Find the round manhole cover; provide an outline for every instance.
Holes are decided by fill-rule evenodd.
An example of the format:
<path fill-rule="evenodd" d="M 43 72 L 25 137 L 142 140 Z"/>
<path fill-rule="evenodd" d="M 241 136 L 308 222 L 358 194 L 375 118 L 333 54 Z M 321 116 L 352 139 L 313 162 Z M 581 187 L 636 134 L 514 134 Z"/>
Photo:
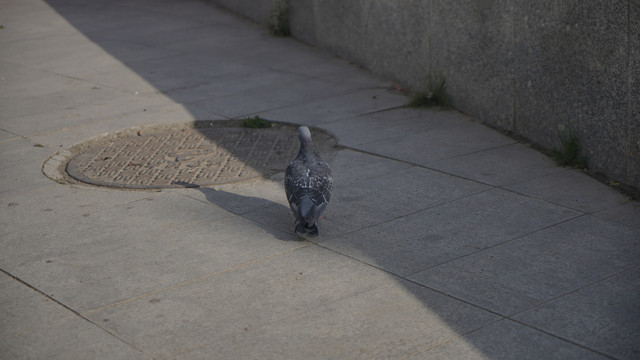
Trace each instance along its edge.
<path fill-rule="evenodd" d="M 223 184 L 265 177 L 284 170 L 290 161 L 294 159 L 299 149 L 296 127 L 279 124 L 270 128 L 254 129 L 238 127 L 225 127 L 215 126 L 211 127 L 191 127 L 177 126 L 173 128 L 147 129 L 132 136 L 98 141 L 82 151 L 70 160 L 66 167 L 67 173 L 75 179 L 90 184 L 123 188 L 145 189 L 152 188 L 192 187 Z M 313 135 L 315 143 L 319 151 L 330 148 L 333 143 L 331 137 L 316 130 Z"/>

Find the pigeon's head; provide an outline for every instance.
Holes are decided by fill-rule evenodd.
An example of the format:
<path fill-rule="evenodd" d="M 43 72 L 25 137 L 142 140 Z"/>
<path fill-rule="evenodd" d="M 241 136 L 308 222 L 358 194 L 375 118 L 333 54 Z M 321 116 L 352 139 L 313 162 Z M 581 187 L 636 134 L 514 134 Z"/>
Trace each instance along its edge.
<path fill-rule="evenodd" d="M 311 144 L 311 134 L 309 128 L 305 126 L 301 126 L 298 128 L 299 138 L 301 143 L 304 144 Z"/>

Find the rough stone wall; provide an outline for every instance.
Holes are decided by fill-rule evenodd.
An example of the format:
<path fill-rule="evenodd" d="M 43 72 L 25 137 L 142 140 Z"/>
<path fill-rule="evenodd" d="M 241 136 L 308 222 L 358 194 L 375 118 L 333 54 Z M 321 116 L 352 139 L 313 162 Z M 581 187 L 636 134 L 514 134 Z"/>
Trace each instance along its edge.
<path fill-rule="evenodd" d="M 293 36 L 313 45 L 326 49 L 416 90 L 426 90 L 429 76 L 446 78 L 448 91 L 456 108 L 483 121 L 522 136 L 547 148 L 559 148 L 561 137 L 573 133 L 580 141 L 590 170 L 635 187 L 640 187 L 640 0 L 457 0 L 290 0 L 290 22 Z M 265 25 L 277 0 L 211 0 Z"/>

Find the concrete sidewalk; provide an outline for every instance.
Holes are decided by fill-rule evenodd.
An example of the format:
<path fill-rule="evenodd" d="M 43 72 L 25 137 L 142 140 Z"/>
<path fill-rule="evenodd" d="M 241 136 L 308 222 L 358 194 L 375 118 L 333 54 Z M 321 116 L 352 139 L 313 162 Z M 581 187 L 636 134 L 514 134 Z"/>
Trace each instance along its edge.
<path fill-rule="evenodd" d="M 420 110 L 403 107 L 409 100 L 388 82 L 322 51 L 287 38 L 271 38 L 265 30 L 202 0 L 0 0 L 0 225 L 0 359 L 637 359 L 640 354 L 640 206 L 577 170 L 558 167 L 549 158 L 455 111 Z M 336 177 L 335 195 L 320 225 L 320 237 L 304 242 L 295 237 L 281 182 L 282 174 L 257 182 L 209 188 L 129 191 L 53 182 L 41 170 L 48 157 L 95 136 L 137 126 L 235 118 L 257 115 L 272 120 L 315 126 L 334 134 L 341 146 L 328 156 Z"/>

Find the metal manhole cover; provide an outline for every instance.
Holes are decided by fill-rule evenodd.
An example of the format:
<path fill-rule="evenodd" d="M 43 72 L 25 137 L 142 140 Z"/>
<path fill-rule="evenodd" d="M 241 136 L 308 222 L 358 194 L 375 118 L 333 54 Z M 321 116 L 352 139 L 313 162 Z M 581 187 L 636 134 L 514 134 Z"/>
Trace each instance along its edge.
<path fill-rule="evenodd" d="M 137 136 L 121 138 L 93 146 L 83 151 L 69 161 L 66 167 L 67 173 L 72 177 L 83 182 L 98 185 L 125 188 L 153 188 L 190 187 L 224 184 L 268 176 L 285 169 L 287 165 L 297 154 L 299 147 L 295 127 L 281 126 L 264 129 L 253 129 L 234 127 L 190 128 L 180 128 L 142 133 Z M 314 138 L 324 137 L 329 139 L 328 135 L 316 131 Z M 320 144 L 327 143 L 322 139 L 318 139 Z"/>

